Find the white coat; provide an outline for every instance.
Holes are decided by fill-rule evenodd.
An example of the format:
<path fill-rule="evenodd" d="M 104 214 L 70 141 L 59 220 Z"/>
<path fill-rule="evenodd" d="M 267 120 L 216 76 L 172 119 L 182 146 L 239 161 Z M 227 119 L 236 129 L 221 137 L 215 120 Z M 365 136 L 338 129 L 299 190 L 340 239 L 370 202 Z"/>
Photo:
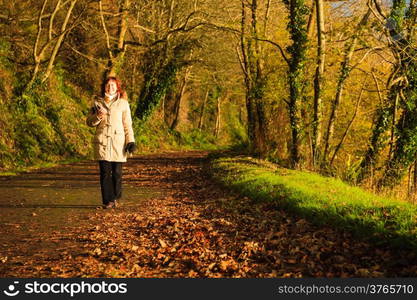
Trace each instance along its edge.
<path fill-rule="evenodd" d="M 86 120 L 87 125 L 91 127 L 97 127 L 93 141 L 94 149 L 94 158 L 97 160 L 102 160 L 118 162 L 126 162 L 127 158 L 127 152 L 125 152 L 125 146 L 129 143 L 135 141 L 134 137 L 130 107 L 128 101 L 119 96 L 116 99 L 107 103 L 101 98 L 96 102 L 106 109 L 106 114 L 100 119 L 92 108 L 90 111 Z"/>

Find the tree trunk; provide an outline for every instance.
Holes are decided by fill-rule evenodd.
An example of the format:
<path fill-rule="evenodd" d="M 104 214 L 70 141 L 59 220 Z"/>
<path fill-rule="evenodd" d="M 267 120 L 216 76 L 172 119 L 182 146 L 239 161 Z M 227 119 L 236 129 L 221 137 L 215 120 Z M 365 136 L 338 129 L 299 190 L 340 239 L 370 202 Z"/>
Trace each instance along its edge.
<path fill-rule="evenodd" d="M 38 30 L 37 35 L 33 49 L 33 56 L 35 64 L 34 70 L 33 70 L 31 79 L 28 84 L 28 86 L 31 86 L 35 80 L 39 71 L 40 67 L 41 61 L 43 58 L 45 49 L 48 44 L 43 47 L 43 48 L 38 55 L 38 49 L 40 41 L 40 39 L 42 31 L 42 20 L 44 11 L 48 0 L 44 0 L 41 10 L 38 17 Z"/>
<path fill-rule="evenodd" d="M 388 162 L 392 157 L 392 154 L 394 145 L 395 133 L 396 118 L 398 102 L 399 98 L 399 94 L 397 94 L 395 98 L 395 100 L 393 104 L 392 111 L 392 112 L 391 131 L 389 144 L 388 159 L 387 157 Z"/>
<path fill-rule="evenodd" d="M 369 9 L 358 25 L 355 34 L 352 38 L 348 47 L 343 61 L 341 65 L 340 74 L 337 85 L 336 89 L 336 93 L 333 103 L 332 101 L 331 109 L 326 132 L 323 143 L 324 143 L 321 165 L 323 169 L 327 166 L 327 162 L 330 144 L 330 142 L 334 133 L 334 125 L 336 121 L 338 109 L 340 105 L 342 98 L 344 88 L 346 81 L 350 74 L 351 70 L 350 64 L 353 56 L 360 33 L 367 22 L 371 13 Z"/>
<path fill-rule="evenodd" d="M 253 152 L 253 146 L 255 134 L 255 122 L 253 104 L 253 100 L 251 95 L 252 85 L 252 79 L 251 69 L 249 64 L 248 53 L 249 44 L 245 36 L 246 34 L 246 26 L 247 18 L 245 4 L 245 0 L 241 0 L 241 26 L 240 41 L 240 45 L 242 56 L 242 60 L 241 64 L 244 75 L 245 87 L 246 88 L 245 101 L 247 113 L 247 131 L 249 147 L 249 152 Z"/>
<path fill-rule="evenodd" d="M 417 190 L 417 158 L 414 162 L 414 166 L 413 181 L 412 185 L 413 187 L 412 192 L 412 196 L 413 202 L 412 200 L 413 204 L 415 201 Z"/>
<path fill-rule="evenodd" d="M 190 73 L 190 67 L 188 67 L 185 72 L 185 74 L 180 86 L 180 90 L 176 97 L 176 100 L 174 106 L 174 117 L 173 121 L 170 126 L 171 130 L 175 130 L 179 122 L 179 116 L 181 105 L 182 99 L 185 92 L 186 88 L 187 81 Z"/>
<path fill-rule="evenodd" d="M 303 74 L 306 58 L 307 44 L 308 40 L 307 35 L 306 16 L 308 12 L 305 5 L 305 1 L 301 0 L 290 0 L 286 2 L 289 10 L 289 26 L 290 36 L 292 43 L 288 48 L 288 50 L 291 54 L 289 65 L 288 77 L 289 83 L 289 97 L 288 106 L 291 134 L 290 157 L 290 163 L 293 168 L 299 167 L 298 166 L 300 158 L 299 154 L 300 134 L 300 123 L 299 108 L 302 97 L 302 93 L 304 82 Z"/>
<path fill-rule="evenodd" d="M 381 137 L 387 129 L 389 125 L 389 121 L 392 116 L 392 109 L 388 104 L 392 96 L 388 98 L 387 103 L 383 103 L 377 110 L 375 114 L 375 118 L 368 148 L 360 164 L 357 179 L 357 184 L 369 177 L 374 166 L 375 165 L 377 156 L 382 147 L 381 142 Z M 394 94 L 393 97 L 397 97 Z"/>
<path fill-rule="evenodd" d="M 215 129 L 214 133 L 215 137 L 218 137 L 219 135 L 220 130 L 221 114 L 221 97 L 219 97 L 217 98 L 216 113 L 216 118 Z"/>
<path fill-rule="evenodd" d="M 332 166 L 334 160 L 338 152 L 341 148 L 344 142 L 353 123 L 356 117 L 359 107 L 360 103 L 362 99 L 363 91 L 364 93 L 365 81 L 362 85 L 362 86 L 359 97 L 356 103 L 354 112 L 352 117 L 341 139 L 339 143 L 336 147 L 331 159 L 329 165 Z"/>
<path fill-rule="evenodd" d="M 322 166 L 325 167 L 327 163 L 327 157 L 329 150 L 330 145 L 330 141 L 332 138 L 334 131 L 334 124 L 337 118 L 337 114 L 339 106 L 341 102 L 345 83 L 349 75 L 350 71 L 350 64 L 356 45 L 357 39 L 356 35 L 352 40 L 347 52 L 346 52 L 344 60 L 341 67 L 340 74 L 337 85 L 336 89 L 336 93 L 333 103 L 332 101 L 331 109 L 326 132 L 324 139 L 324 147 L 322 161 Z"/>
<path fill-rule="evenodd" d="M 202 130 L 203 120 L 205 110 L 205 106 L 208 98 L 209 93 L 209 89 L 207 88 L 206 94 L 203 100 L 203 102 L 201 110 L 199 119 L 198 128 L 200 130 Z"/>
<path fill-rule="evenodd" d="M 415 117 L 417 110 L 415 104 L 415 87 L 417 83 L 417 77 L 416 75 L 417 65 L 414 59 L 415 51 L 413 47 L 410 47 L 411 40 L 407 40 L 414 26 L 410 21 L 414 19 L 416 12 L 415 6 L 411 4 L 406 14 L 403 9 L 408 7 L 406 0 L 393 0 L 391 11 L 389 18 L 391 25 L 388 29 L 389 46 L 396 61 L 394 70 L 389 78 L 387 85 L 389 90 L 387 101 L 378 111 L 378 116 L 372 133 L 371 144 L 368 149 L 360 166 L 359 180 L 362 180 L 368 176 L 377 156 L 382 148 L 381 135 L 388 129 L 391 118 L 394 118 L 394 113 L 397 108 L 397 100 L 399 96 L 403 100 L 398 103 L 402 109 L 401 116 L 396 123 L 390 151 L 390 159 L 385 162 L 383 175 L 377 183 L 377 189 L 387 186 L 393 186 L 399 182 L 404 173 L 414 160 L 416 151 L 415 142 L 417 139 L 417 120 Z"/>
<path fill-rule="evenodd" d="M 317 149 L 321 139 L 321 135 L 322 109 L 322 99 L 323 78 L 325 62 L 325 47 L 326 43 L 325 38 L 325 21 L 323 5 L 323 0 L 315 0 L 316 5 L 317 29 L 317 40 L 318 44 L 317 53 L 317 63 L 314 82 L 314 98 L 313 107 L 312 140 L 312 163 L 314 167 L 316 165 L 317 155 Z"/>
<path fill-rule="evenodd" d="M 118 27 L 118 35 L 116 44 L 111 42 L 112 39 L 107 29 L 107 28 L 102 9 L 102 1 L 100 0 L 99 5 L 100 15 L 104 33 L 105 35 L 108 54 L 108 69 L 104 77 L 116 76 L 122 66 L 125 52 L 126 48 L 125 42 L 125 38 L 128 27 L 128 15 L 130 4 L 130 0 L 123 0 L 119 9 L 120 17 Z"/>
<path fill-rule="evenodd" d="M 266 123 L 264 103 L 263 104 L 264 98 L 265 80 L 263 72 L 262 50 L 259 43 L 258 24 L 257 16 L 258 14 L 258 4 L 257 0 L 252 0 L 252 4 L 251 8 L 252 14 L 252 20 L 251 24 L 252 30 L 252 38 L 254 46 L 254 54 L 252 59 L 253 61 L 254 73 L 253 71 L 254 76 L 253 81 L 254 81 L 252 94 L 254 98 L 255 107 L 256 111 L 256 119 L 257 123 L 255 128 L 255 152 L 260 154 L 262 157 L 266 152 Z"/>

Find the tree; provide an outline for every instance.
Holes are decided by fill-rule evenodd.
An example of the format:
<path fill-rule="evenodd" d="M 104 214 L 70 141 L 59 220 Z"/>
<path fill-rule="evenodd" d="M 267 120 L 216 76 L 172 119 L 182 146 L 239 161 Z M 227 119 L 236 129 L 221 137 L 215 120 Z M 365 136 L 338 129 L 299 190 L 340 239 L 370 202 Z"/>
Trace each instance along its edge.
<path fill-rule="evenodd" d="M 345 84 L 353 68 L 351 65 L 352 58 L 357 46 L 358 41 L 359 37 L 363 31 L 371 13 L 370 8 L 368 10 L 354 30 L 354 33 L 347 44 L 342 63 L 340 68 L 339 75 L 337 83 L 336 91 L 334 99 L 331 105 L 330 113 L 323 142 L 323 151 L 321 164 L 322 168 L 326 168 L 328 161 L 328 157 L 330 148 L 330 144 L 334 131 L 335 122 L 337 118 L 337 114 L 339 107 L 341 103 L 343 92 Z"/>
<path fill-rule="evenodd" d="M 61 0 L 57 0 L 57 1 L 53 10 L 49 15 L 45 15 L 45 11 L 49 0 L 44 0 L 43 4 L 38 17 L 38 26 L 36 39 L 33 48 L 33 58 L 35 63 L 31 79 L 28 85 L 29 88 L 35 80 L 41 68 L 41 63 L 46 60 L 48 61 L 46 69 L 41 79 L 42 83 L 46 81 L 50 75 L 52 71 L 58 52 L 67 34 L 77 25 L 76 21 L 68 27 L 68 24 L 73 10 L 78 0 L 65 1 L 63 4 Z M 64 19 L 59 29 L 53 29 L 58 26 L 55 21 L 58 12 L 66 7 L 67 7 Z M 48 30 L 45 37 L 44 30 L 42 23 L 44 18 L 49 18 Z M 80 13 L 77 18 L 78 19 L 83 15 Z"/>
<path fill-rule="evenodd" d="M 417 95 L 414 87 L 417 82 L 417 66 L 415 58 L 416 51 L 413 45 L 414 37 L 414 23 L 416 19 L 416 1 L 394 0 L 388 18 L 384 15 L 378 1 L 374 0 L 377 10 L 373 13 L 386 24 L 389 47 L 395 59 L 392 73 L 388 80 L 389 93 L 386 100 L 377 111 L 369 147 L 365 154 L 360 166 L 359 181 L 368 177 L 375 163 L 376 158 L 383 146 L 381 140 L 388 127 L 390 120 L 394 122 L 397 114 L 401 115 L 395 124 L 391 140 L 391 149 L 389 153 L 389 159 L 385 162 L 383 174 L 377 184 L 378 187 L 391 186 L 399 182 L 407 168 L 414 162 L 416 153 L 417 129 Z M 400 109 L 397 113 L 397 104 Z"/>
<path fill-rule="evenodd" d="M 265 80 L 263 73 L 261 48 L 259 43 L 258 24 L 258 0 L 252 0 L 248 5 L 242 0 L 241 3 L 241 19 L 240 46 L 242 59 L 241 60 L 242 69 L 245 76 L 246 100 L 249 146 L 251 152 L 261 154 L 265 153 L 265 129 L 266 124 L 263 100 Z M 249 17 L 247 12 L 247 5 L 250 12 Z"/>
<path fill-rule="evenodd" d="M 302 96 L 302 92 L 305 79 L 303 75 L 306 60 L 307 42 L 307 17 L 309 14 L 309 10 L 304 0 L 284 0 L 284 2 L 287 6 L 289 11 L 289 18 L 288 29 L 290 34 L 290 38 L 292 43 L 287 49 L 290 55 L 288 76 L 289 86 L 289 95 L 288 108 L 292 142 L 290 148 L 290 162 L 292 167 L 297 167 L 300 160 L 299 148 L 301 131 L 300 124 L 299 107 Z"/>
<path fill-rule="evenodd" d="M 323 0 L 314 0 L 316 5 L 316 13 L 317 21 L 316 19 L 317 29 L 317 63 L 314 81 L 314 96 L 312 128 L 312 163 L 314 167 L 316 165 L 316 161 L 318 157 L 317 150 L 321 139 L 322 105 L 323 81 L 324 70 L 325 64 L 325 47 L 326 43 L 325 32 L 325 20 L 323 4 Z"/>
<path fill-rule="evenodd" d="M 128 28 L 128 21 L 130 4 L 130 0 L 122 0 L 118 9 L 117 19 L 117 38 L 113 39 L 107 28 L 106 22 L 104 17 L 102 1 L 100 0 L 98 3 L 101 21 L 105 37 L 107 49 L 108 57 L 107 71 L 104 77 L 116 76 L 119 70 L 123 64 L 123 61 L 126 49 L 125 39 Z"/>

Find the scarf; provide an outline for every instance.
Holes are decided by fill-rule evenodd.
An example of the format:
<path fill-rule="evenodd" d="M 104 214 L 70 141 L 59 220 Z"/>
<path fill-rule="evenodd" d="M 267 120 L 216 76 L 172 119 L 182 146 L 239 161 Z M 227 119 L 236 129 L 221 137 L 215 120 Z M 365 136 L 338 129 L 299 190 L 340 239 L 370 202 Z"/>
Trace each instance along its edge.
<path fill-rule="evenodd" d="M 106 98 L 107 98 L 111 101 L 115 99 L 117 97 L 118 93 L 117 92 L 113 94 L 105 93 Z"/>

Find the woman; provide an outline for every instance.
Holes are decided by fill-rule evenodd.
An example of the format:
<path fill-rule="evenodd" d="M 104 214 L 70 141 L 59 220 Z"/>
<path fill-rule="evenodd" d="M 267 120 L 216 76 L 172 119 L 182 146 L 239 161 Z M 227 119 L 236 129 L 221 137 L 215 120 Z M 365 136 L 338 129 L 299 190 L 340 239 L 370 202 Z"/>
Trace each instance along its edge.
<path fill-rule="evenodd" d="M 94 146 L 94 157 L 99 161 L 100 175 L 100 180 L 103 208 L 115 208 L 117 204 L 117 199 L 121 199 L 122 169 L 122 163 L 127 161 L 127 153 L 132 153 L 136 149 L 132 124 L 131 113 L 126 94 L 122 89 L 120 80 L 114 77 L 110 77 L 105 80 L 102 91 L 102 97 L 95 101 L 94 105 L 88 115 L 86 122 L 89 127 L 96 127 L 96 131 L 93 142 Z"/>

